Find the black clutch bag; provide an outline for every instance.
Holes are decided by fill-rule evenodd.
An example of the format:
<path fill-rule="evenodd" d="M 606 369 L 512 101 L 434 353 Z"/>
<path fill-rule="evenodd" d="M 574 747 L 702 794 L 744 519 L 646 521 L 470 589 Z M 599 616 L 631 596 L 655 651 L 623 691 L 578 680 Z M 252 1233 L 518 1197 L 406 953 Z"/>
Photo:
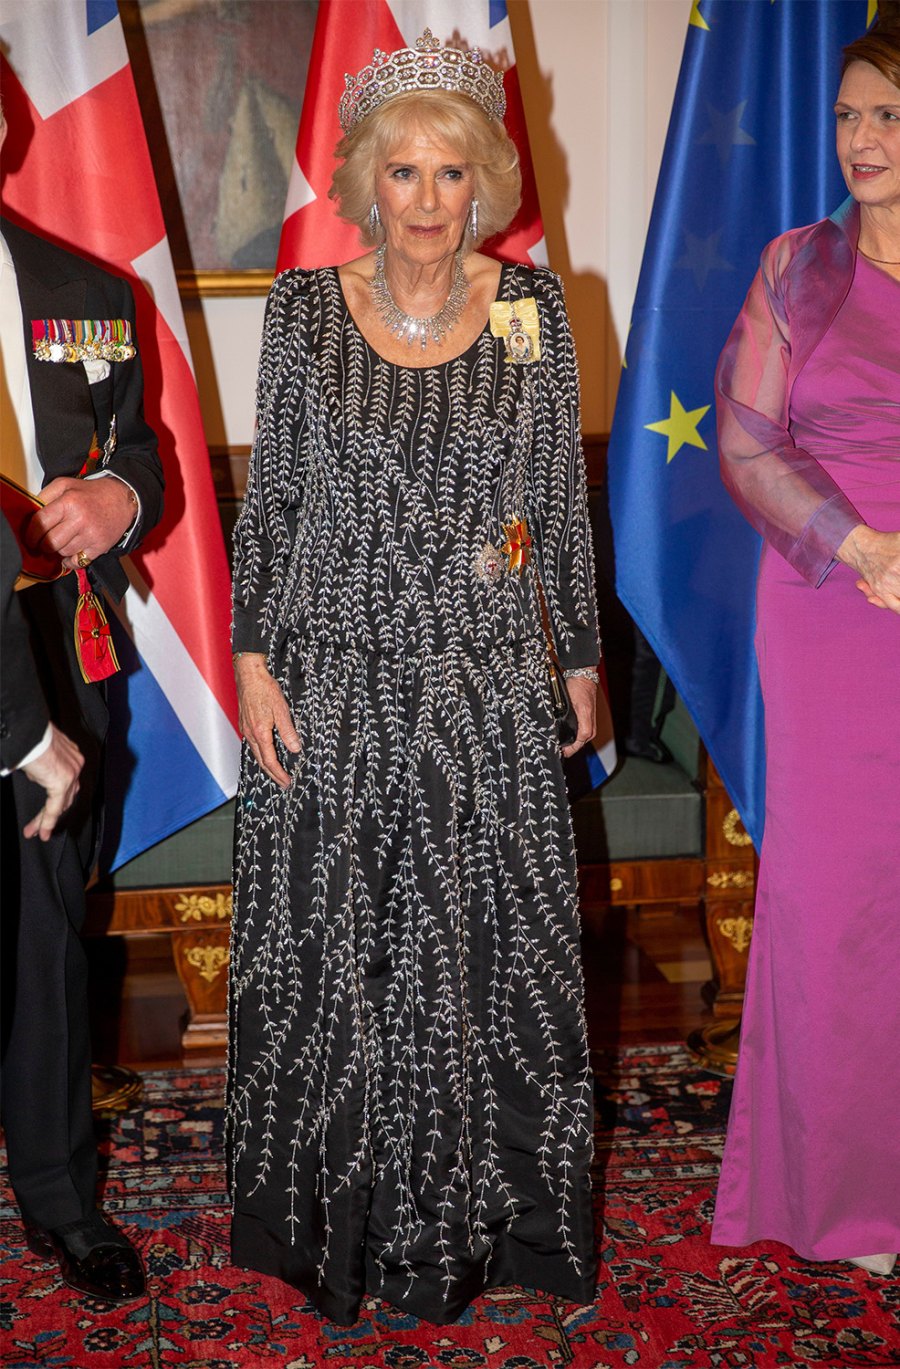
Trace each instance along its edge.
<path fill-rule="evenodd" d="M 552 654 L 548 650 L 548 670 L 553 710 L 557 723 L 557 729 L 560 745 L 565 746 L 571 744 L 577 736 L 577 720 L 562 670 Z"/>

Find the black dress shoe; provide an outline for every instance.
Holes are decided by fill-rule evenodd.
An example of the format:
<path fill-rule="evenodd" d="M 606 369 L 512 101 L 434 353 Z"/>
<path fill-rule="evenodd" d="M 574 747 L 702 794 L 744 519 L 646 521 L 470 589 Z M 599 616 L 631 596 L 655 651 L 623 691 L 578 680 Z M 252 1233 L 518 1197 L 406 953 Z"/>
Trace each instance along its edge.
<path fill-rule="evenodd" d="M 139 1254 L 128 1239 L 97 1212 L 87 1218 L 52 1230 L 25 1222 L 26 1243 L 33 1254 L 48 1260 L 56 1260 L 65 1283 L 76 1291 L 114 1303 L 125 1303 L 141 1297 L 145 1294 L 145 1277 Z"/>
<path fill-rule="evenodd" d="M 672 753 L 661 740 L 652 738 L 639 740 L 631 738 L 627 738 L 624 743 L 624 750 L 626 755 L 648 760 L 658 764 L 669 764 L 673 759 Z"/>

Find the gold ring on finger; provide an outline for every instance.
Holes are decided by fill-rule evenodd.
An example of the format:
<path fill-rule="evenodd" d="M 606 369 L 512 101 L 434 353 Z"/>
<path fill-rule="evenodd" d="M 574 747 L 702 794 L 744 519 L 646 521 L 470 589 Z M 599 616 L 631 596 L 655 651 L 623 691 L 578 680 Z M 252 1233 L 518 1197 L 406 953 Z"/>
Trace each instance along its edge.
<path fill-rule="evenodd" d="M 91 559 L 83 548 L 78 554 L 76 558 L 76 563 L 79 568 L 86 569 L 91 563 Z"/>

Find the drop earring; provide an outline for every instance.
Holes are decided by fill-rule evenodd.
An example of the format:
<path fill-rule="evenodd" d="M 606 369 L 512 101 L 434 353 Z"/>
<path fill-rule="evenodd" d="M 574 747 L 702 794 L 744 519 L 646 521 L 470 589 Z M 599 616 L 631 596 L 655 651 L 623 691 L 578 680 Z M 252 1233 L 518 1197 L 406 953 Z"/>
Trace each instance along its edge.
<path fill-rule="evenodd" d="M 472 199 L 470 206 L 466 228 L 469 235 L 473 241 L 477 241 L 478 235 L 478 202 L 476 198 Z"/>
<path fill-rule="evenodd" d="M 377 201 L 373 201 L 368 216 L 368 226 L 369 234 L 372 239 L 376 239 L 382 224 L 378 207 Z"/>

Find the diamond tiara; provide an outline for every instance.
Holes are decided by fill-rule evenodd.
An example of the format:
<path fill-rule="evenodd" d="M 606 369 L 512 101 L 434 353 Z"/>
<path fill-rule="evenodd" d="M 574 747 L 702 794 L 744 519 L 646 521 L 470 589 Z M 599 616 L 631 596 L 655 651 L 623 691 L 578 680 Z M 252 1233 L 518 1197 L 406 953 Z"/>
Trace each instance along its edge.
<path fill-rule="evenodd" d="M 413 91 L 454 91 L 475 100 L 491 120 L 502 121 L 506 108 L 502 73 L 493 70 L 485 61 L 479 49 L 468 51 L 442 46 L 427 27 L 413 48 L 402 48 L 388 54 L 376 48 L 371 62 L 355 76 L 345 75 L 346 89 L 339 104 L 339 120 L 344 133 L 348 133 L 371 112 L 393 96 Z"/>

